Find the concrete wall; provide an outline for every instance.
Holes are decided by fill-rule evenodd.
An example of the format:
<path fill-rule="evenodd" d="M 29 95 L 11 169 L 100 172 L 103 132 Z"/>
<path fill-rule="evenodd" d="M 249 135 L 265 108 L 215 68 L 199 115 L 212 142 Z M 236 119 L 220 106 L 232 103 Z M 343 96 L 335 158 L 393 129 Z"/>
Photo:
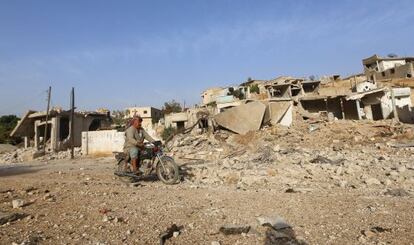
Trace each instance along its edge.
<path fill-rule="evenodd" d="M 184 125 L 187 126 L 188 117 L 188 113 L 186 112 L 180 112 L 178 113 L 171 113 L 165 116 L 165 125 L 167 128 L 170 127 L 176 127 L 176 123 L 179 122 L 184 122 Z"/>
<path fill-rule="evenodd" d="M 110 155 L 114 152 L 123 152 L 123 146 L 125 141 L 125 137 L 124 132 L 118 132 L 115 130 L 105 130 L 101 131 L 82 132 L 82 154 L 87 155 Z"/>
<path fill-rule="evenodd" d="M 380 61 L 379 64 L 379 72 L 384 71 L 388 69 L 393 68 L 396 66 L 405 65 L 406 63 L 406 61 L 402 59 L 403 60 L 388 60 Z"/>
<path fill-rule="evenodd" d="M 203 105 L 207 105 L 208 104 L 216 101 L 216 97 L 226 95 L 228 91 L 222 88 L 210 88 L 212 89 L 208 89 L 202 93 L 201 98 L 202 96 L 202 103 Z"/>
<path fill-rule="evenodd" d="M 375 82 L 365 81 L 366 82 L 359 83 L 357 84 L 355 89 L 357 93 L 358 92 L 364 92 L 375 89 L 377 88 L 377 84 Z"/>
<path fill-rule="evenodd" d="M 404 123 L 409 123 L 413 124 L 414 122 L 414 108 L 407 106 L 403 106 L 405 107 L 397 107 L 397 111 L 398 115 L 400 121 Z"/>
<path fill-rule="evenodd" d="M 378 81 L 390 79 L 405 78 L 409 78 L 414 76 L 414 72 L 413 63 L 406 63 L 408 64 L 398 66 L 385 70 L 381 72 L 373 71 L 368 71 L 366 72 L 367 78 L 371 80 Z"/>

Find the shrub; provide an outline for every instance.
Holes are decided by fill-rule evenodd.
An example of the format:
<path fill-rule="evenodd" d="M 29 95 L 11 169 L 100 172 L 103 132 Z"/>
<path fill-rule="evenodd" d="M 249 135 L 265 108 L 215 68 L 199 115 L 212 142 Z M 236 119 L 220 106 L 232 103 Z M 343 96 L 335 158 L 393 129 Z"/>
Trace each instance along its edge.
<path fill-rule="evenodd" d="M 163 140 L 166 140 L 176 133 L 177 130 L 174 128 L 170 126 L 166 128 L 165 127 L 164 131 L 163 131 L 161 136 Z"/>

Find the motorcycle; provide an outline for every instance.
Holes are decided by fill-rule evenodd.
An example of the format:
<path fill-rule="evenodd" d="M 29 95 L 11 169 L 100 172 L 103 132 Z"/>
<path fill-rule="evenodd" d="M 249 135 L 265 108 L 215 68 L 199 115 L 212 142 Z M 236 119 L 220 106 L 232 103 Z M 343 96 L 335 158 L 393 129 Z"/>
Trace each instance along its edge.
<path fill-rule="evenodd" d="M 139 165 L 141 166 L 139 170 L 142 174 L 142 177 L 151 175 L 155 172 L 157 176 L 163 183 L 168 184 L 176 184 L 179 180 L 179 168 L 174 159 L 164 154 L 161 141 L 157 141 L 153 143 L 145 142 L 143 149 L 140 150 Z M 141 178 L 132 172 L 131 164 L 131 160 L 129 154 L 122 152 L 115 155 L 117 162 L 116 169 L 114 173 L 116 175 L 122 177 Z"/>

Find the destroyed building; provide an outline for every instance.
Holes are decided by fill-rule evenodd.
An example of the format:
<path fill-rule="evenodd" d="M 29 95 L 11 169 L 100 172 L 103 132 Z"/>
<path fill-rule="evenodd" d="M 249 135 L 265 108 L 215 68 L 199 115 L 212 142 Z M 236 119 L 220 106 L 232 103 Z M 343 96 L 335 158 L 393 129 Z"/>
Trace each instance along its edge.
<path fill-rule="evenodd" d="M 164 122 L 164 126 L 167 128 L 171 127 L 180 130 L 191 127 L 198 123 L 199 124 L 197 128 L 208 128 L 212 126 L 212 122 L 209 119 L 209 115 L 213 114 L 213 110 L 211 108 L 205 107 L 199 107 L 189 108 L 182 112 L 172 113 L 165 115 Z"/>
<path fill-rule="evenodd" d="M 298 96 L 302 96 L 308 94 L 313 94 L 318 92 L 320 85 L 320 81 L 307 80 L 299 78 L 287 77 L 283 76 L 266 82 L 265 88 L 266 88 L 268 94 L 268 98 L 276 100 L 289 100 L 293 98 Z"/>
<path fill-rule="evenodd" d="M 377 55 L 374 55 L 368 58 L 363 59 L 364 73 L 368 79 L 376 82 L 381 81 L 392 79 L 397 79 L 412 78 L 414 74 L 414 57 L 381 57 Z"/>
<path fill-rule="evenodd" d="M 142 127 L 146 129 L 153 129 L 155 124 L 157 124 L 159 121 L 163 116 L 163 114 L 161 110 L 153 107 L 130 107 L 125 109 L 125 119 L 130 119 L 136 116 L 140 116 L 143 120 L 142 123 Z"/>
<path fill-rule="evenodd" d="M 41 111 L 41 112 L 30 110 L 23 116 L 14 129 L 11 134 L 12 137 L 23 137 L 25 140 L 25 147 L 33 146 L 39 149 L 45 144 L 47 148 L 53 151 L 58 151 L 67 149 L 70 145 L 70 134 L 71 128 L 70 115 L 70 111 L 65 111 L 57 109 L 51 109 L 48 115 L 45 111 Z M 81 133 L 84 131 L 94 131 L 102 129 L 109 128 L 111 124 L 111 119 L 109 113 L 89 112 L 74 112 L 74 127 L 73 131 L 74 135 L 74 147 L 81 147 Z M 46 135 L 46 139 L 44 139 L 45 133 L 45 129 L 47 129 Z"/>
<path fill-rule="evenodd" d="M 256 130 L 264 125 L 279 125 L 290 126 L 293 122 L 295 113 L 305 119 L 322 117 L 331 120 L 338 120 L 342 119 L 349 120 L 380 120 L 393 118 L 406 123 L 414 123 L 414 116 L 411 99 L 411 89 L 407 87 L 397 87 L 368 79 L 362 73 L 341 79 L 337 75 L 331 79 L 325 79 L 323 83 L 319 80 L 283 76 L 270 80 L 261 82 L 261 87 L 265 89 L 266 98 L 246 98 L 232 101 L 230 97 L 216 98 L 214 120 L 219 126 L 240 134 L 244 134 L 251 130 Z M 400 59 L 390 58 L 390 60 L 386 59 L 377 62 L 379 71 L 388 70 L 408 64 L 409 58 Z M 249 86 L 248 82 L 244 83 L 244 87 Z"/>

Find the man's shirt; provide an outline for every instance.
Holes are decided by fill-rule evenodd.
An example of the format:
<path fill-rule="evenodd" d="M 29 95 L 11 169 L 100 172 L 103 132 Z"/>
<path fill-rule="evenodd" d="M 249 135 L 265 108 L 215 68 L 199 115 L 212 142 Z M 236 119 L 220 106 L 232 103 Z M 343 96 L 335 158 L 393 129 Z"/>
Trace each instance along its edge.
<path fill-rule="evenodd" d="M 142 144 L 144 142 L 144 138 L 145 139 L 150 142 L 154 142 L 155 141 L 143 128 L 137 129 L 133 126 L 130 126 L 125 132 L 126 140 L 125 138 L 124 149 L 128 149 L 132 147 L 136 147 L 138 144 Z"/>

